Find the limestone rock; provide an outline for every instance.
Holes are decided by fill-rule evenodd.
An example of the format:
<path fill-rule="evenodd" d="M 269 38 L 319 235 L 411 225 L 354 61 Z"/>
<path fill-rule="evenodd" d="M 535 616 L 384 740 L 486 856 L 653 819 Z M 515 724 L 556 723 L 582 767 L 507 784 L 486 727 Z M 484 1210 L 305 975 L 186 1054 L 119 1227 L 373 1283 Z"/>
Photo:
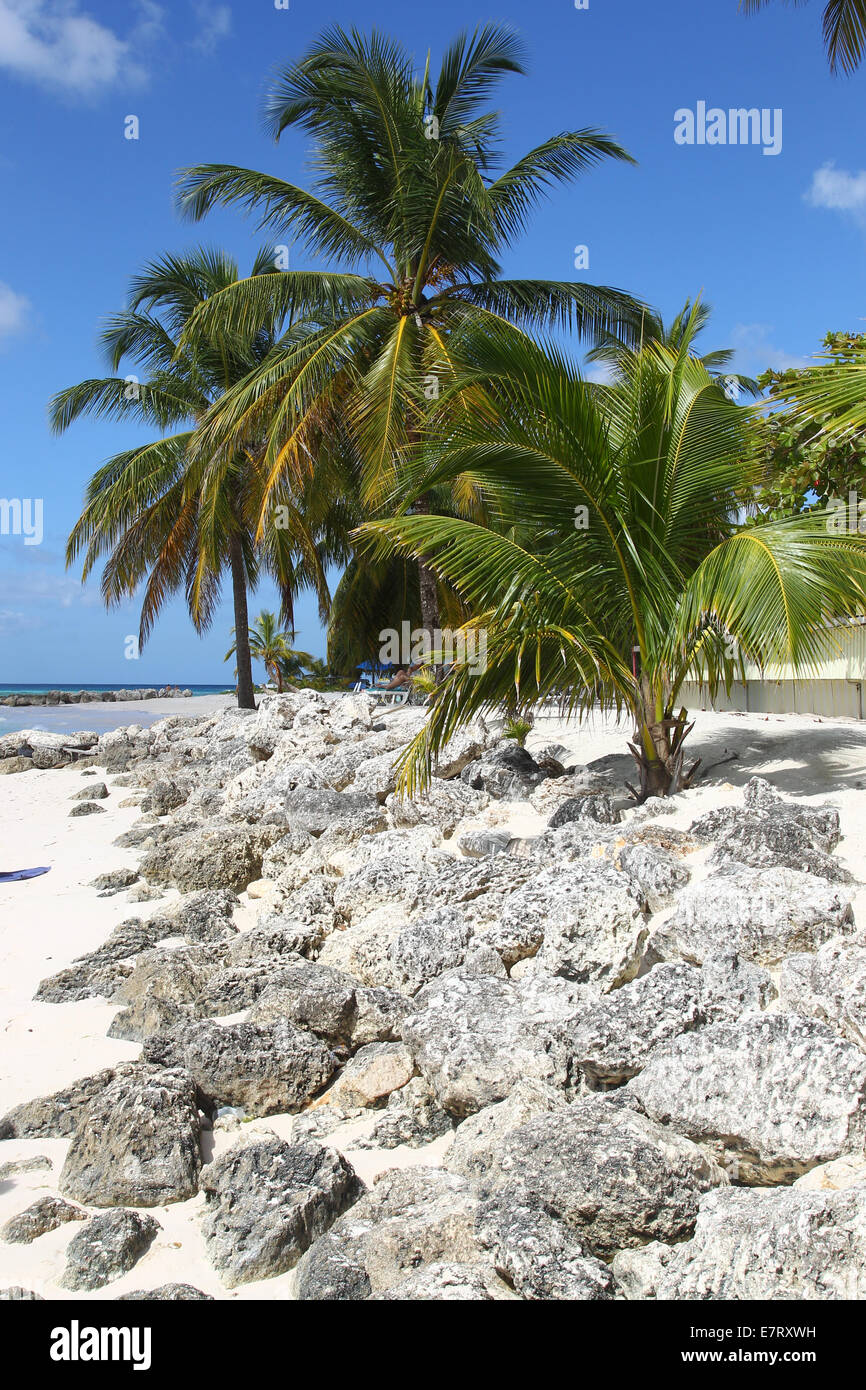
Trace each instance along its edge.
<path fill-rule="evenodd" d="M 651 945 L 663 959 L 681 958 L 697 964 L 720 946 L 737 952 L 742 958 L 771 968 L 779 964 L 784 957 L 798 951 L 814 951 L 833 936 L 849 934 L 854 928 L 850 892 L 843 887 L 790 868 L 758 869 L 732 866 L 682 890 L 671 918 L 653 934 Z"/>
<path fill-rule="evenodd" d="M 200 1143 L 201 1122 L 196 1103 L 196 1090 L 191 1076 L 183 1071 L 142 1067 L 113 1081 L 92 1100 L 77 1125 L 59 1179 L 60 1191 L 77 1200 L 95 1206 L 153 1206 L 184 1200 L 196 1194 L 201 1163 Z"/>
<path fill-rule="evenodd" d="M 734 1164 L 739 1182 L 760 1185 L 788 1182 L 815 1165 L 866 1145 L 866 1057 L 821 1023 L 792 1014 L 747 1014 L 735 1022 L 721 1022 L 676 1038 L 656 1048 L 642 1071 L 626 1088 L 630 1097 L 650 1116 L 705 1146 L 721 1162 Z"/>
<path fill-rule="evenodd" d="M 210 1259 L 229 1289 L 254 1280 L 272 1277 L 292 1268 L 306 1249 L 356 1200 L 361 1186 L 350 1164 L 335 1151 L 307 1142 L 290 1145 L 275 1138 L 234 1147 L 209 1166 L 204 1183 L 207 1205 L 201 1226 Z"/>
<path fill-rule="evenodd" d="M 251 1116 L 298 1111 L 326 1085 L 338 1066 L 337 1059 L 319 1039 L 282 1018 L 267 1024 L 239 1023 L 224 1026 L 212 1020 L 196 1020 L 150 1039 L 144 1044 L 143 1059 L 162 1066 L 186 1067 L 205 1097 L 213 1104 L 240 1106 Z"/>
<path fill-rule="evenodd" d="M 50 1196 L 44 1196 L 14 1217 L 7 1221 L 0 1230 L 0 1239 L 10 1243 L 30 1243 L 37 1238 L 67 1222 L 87 1220 L 87 1213 L 61 1199 Z"/>
<path fill-rule="evenodd" d="M 709 1194 L 702 1201 L 693 1237 L 685 1243 L 670 1246 L 654 1243 L 641 1250 L 627 1250 L 615 1256 L 612 1271 L 628 1299 L 691 1300 L 862 1300 L 866 1295 L 866 1190 L 859 1188 L 836 1192 L 807 1192 L 794 1187 L 763 1191 L 729 1187 Z"/>
<path fill-rule="evenodd" d="M 149 1214 L 120 1209 L 99 1214 L 91 1218 L 74 1237 L 67 1248 L 67 1264 L 59 1283 L 67 1289 L 76 1291 L 97 1289 L 127 1273 L 150 1247 L 161 1225 Z"/>

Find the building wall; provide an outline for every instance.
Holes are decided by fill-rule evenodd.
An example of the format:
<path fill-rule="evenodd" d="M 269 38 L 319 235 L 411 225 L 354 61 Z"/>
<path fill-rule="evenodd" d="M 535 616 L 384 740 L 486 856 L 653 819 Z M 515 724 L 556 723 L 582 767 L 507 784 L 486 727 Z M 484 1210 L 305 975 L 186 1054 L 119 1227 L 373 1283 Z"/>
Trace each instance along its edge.
<path fill-rule="evenodd" d="M 682 685 L 678 703 L 692 710 L 704 708 L 720 711 L 736 710 L 753 713 L 798 713 L 834 717 L 842 716 L 862 720 L 866 711 L 866 677 L 863 681 L 846 679 L 786 680 L 750 680 L 745 683 L 735 682 L 728 695 L 722 688 L 713 701 L 705 688 L 693 682 Z"/>

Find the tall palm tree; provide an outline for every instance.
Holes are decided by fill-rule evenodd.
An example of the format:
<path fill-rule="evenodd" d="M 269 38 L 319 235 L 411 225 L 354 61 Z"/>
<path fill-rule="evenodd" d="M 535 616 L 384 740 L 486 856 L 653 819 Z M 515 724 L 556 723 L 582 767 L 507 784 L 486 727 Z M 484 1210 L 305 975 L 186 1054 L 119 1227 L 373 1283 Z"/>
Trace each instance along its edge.
<path fill-rule="evenodd" d="M 161 437 L 117 454 L 98 470 L 88 484 L 84 508 L 66 546 L 69 565 L 83 552 L 83 580 L 106 555 L 101 586 L 106 606 L 118 604 L 144 586 L 139 636 L 142 646 L 168 597 L 182 589 L 197 632 L 206 631 L 216 614 L 224 575 L 230 575 L 237 649 L 239 706 L 255 708 L 248 630 L 247 593 L 264 569 L 275 579 L 289 621 L 297 589 L 313 585 L 324 609 L 328 600 L 322 551 L 293 498 L 283 497 L 286 524 L 254 539 L 261 495 L 263 441 L 248 436 L 214 461 L 197 444 L 197 430 L 217 400 L 267 360 L 280 336 L 283 312 L 268 305 L 243 333 L 228 330 L 214 317 L 208 334 L 198 333 L 194 344 L 183 341 L 183 333 L 196 311 L 239 279 L 236 263 L 222 252 L 199 248 L 184 256 L 164 255 L 132 280 L 127 307 L 109 320 L 100 338 L 115 376 L 87 380 L 56 395 L 50 406 L 51 425 L 58 434 L 85 413 L 135 423 L 161 431 Z M 278 278 L 273 250 L 261 250 L 253 263 L 251 281 Z M 124 361 L 141 374 L 118 375 Z"/>
<path fill-rule="evenodd" d="M 458 473 L 469 472 L 505 525 L 498 532 L 459 518 L 411 515 L 364 524 L 362 534 L 378 553 L 419 556 L 474 609 L 472 625 L 487 630 L 487 669 L 457 664 L 440 689 L 427 725 L 406 754 L 401 774 L 405 789 L 426 779 L 434 753 L 460 724 L 479 712 L 526 705 L 555 693 L 570 711 L 586 712 L 595 703 L 631 712 L 635 733 L 630 746 L 639 768 L 639 799 L 679 791 L 695 772 L 683 765 L 689 715 L 677 705 L 686 679 L 703 679 L 712 690 L 729 683 L 739 662 L 789 662 L 806 669 L 834 644 L 831 619 L 863 610 L 866 593 L 866 551 L 863 538 L 831 534 L 816 516 L 748 527 L 737 523 L 737 498 L 752 478 L 743 436 L 750 409 L 735 405 L 686 347 L 677 352 L 656 343 L 631 356 L 615 384 L 600 391 L 585 383 L 564 356 L 499 332 L 475 343 L 473 375 L 498 407 L 496 420 L 460 417 L 419 466 L 416 491 L 439 484 Z M 731 658 L 731 641 L 738 644 L 739 660 Z"/>
<path fill-rule="evenodd" d="M 572 282 L 502 278 L 500 256 L 525 228 L 546 192 L 604 160 L 630 160 L 619 144 L 595 128 L 557 133 L 497 173 L 500 118 L 485 102 L 502 74 L 523 72 L 520 46 L 512 31 L 490 24 L 450 44 L 434 84 L 429 62 L 419 77 L 411 53 L 381 34 L 330 28 L 301 59 L 280 72 L 266 109 L 274 138 L 296 126 L 312 137 L 317 178 L 312 192 L 266 173 L 228 165 L 205 165 L 182 171 L 179 184 L 180 207 L 197 220 L 215 206 L 241 205 L 273 234 L 299 240 L 310 253 L 342 263 L 342 271 L 289 271 L 278 277 L 252 278 L 230 287 L 202 308 L 190 332 L 219 319 L 243 333 L 265 312 L 291 311 L 298 329 L 278 357 L 271 357 L 254 379 L 227 394 L 205 424 L 207 447 L 231 447 L 238 433 L 267 421 L 266 484 L 260 527 L 268 526 L 271 492 L 288 473 L 300 475 L 309 464 L 298 444 L 311 418 L 338 411 L 359 463 L 358 495 L 368 515 L 374 515 L 399 483 L 405 459 L 420 437 L 432 405 L 451 380 L 459 336 L 469 325 L 571 326 L 586 334 L 636 332 L 641 309 L 621 291 Z M 418 568 L 423 625 L 438 626 L 439 603 L 435 576 L 423 561 Z M 452 504 L 471 511 L 471 492 L 454 484 Z M 415 498 L 416 511 L 431 512 L 443 503 L 429 493 Z"/>
<path fill-rule="evenodd" d="M 832 73 L 853 73 L 859 66 L 866 51 L 866 0 L 826 0 L 822 21 L 823 35 Z M 747 12 L 753 12 L 765 6 L 770 0 L 740 0 L 740 8 Z M 787 4 L 800 5 L 806 0 L 784 0 Z"/>

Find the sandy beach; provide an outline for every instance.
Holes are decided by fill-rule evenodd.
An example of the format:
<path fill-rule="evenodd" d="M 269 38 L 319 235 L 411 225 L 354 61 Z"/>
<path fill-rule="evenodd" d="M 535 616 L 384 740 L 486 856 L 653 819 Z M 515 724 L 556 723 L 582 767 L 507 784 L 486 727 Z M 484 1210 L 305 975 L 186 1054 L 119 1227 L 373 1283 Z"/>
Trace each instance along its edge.
<path fill-rule="evenodd" d="M 137 865 L 138 853 L 112 844 L 140 815 L 128 789 L 106 775 L 105 814 L 70 819 L 71 797 L 87 783 L 104 777 L 77 766 L 0 778 L 0 841 L 4 870 L 47 864 L 51 872 L 35 879 L 0 886 L 0 1112 L 105 1067 L 136 1058 L 139 1046 L 105 1037 L 118 1006 L 97 998 L 62 1004 L 33 1002 L 40 981 L 101 944 L 117 924 L 132 916 L 148 917 L 178 895 L 170 888 L 152 902 L 130 904 L 125 893 L 101 898 L 90 884 L 97 874 Z M 812 804 L 830 803 L 840 811 L 843 836 L 837 857 L 860 879 L 866 858 L 866 726 L 847 720 L 829 721 L 803 716 L 740 716 L 698 712 L 691 747 L 708 764 L 735 750 L 738 756 L 676 800 L 664 824 L 684 829 L 707 808 L 740 803 L 742 786 L 754 773 L 769 778 L 782 793 Z M 227 1290 L 208 1261 L 197 1223 L 205 1200 L 200 1192 L 194 1199 L 153 1210 L 162 1228 L 152 1247 L 129 1273 L 86 1297 L 101 1300 L 171 1281 L 186 1282 L 219 1299 L 291 1298 L 293 1273 Z M 554 742 L 564 744 L 578 764 L 612 772 L 617 783 L 630 774 L 630 760 L 624 752 L 625 728 L 600 717 L 583 727 L 541 714 L 528 744 L 530 751 Z M 28 1245 L 0 1244 L 0 1286 L 22 1285 L 51 1300 L 69 1297 L 57 1281 L 64 1267 L 64 1252 L 77 1227 L 72 1221 Z M 43 1195 L 55 1195 L 68 1140 L 11 1139 L 0 1145 L 2 1164 L 45 1156 L 53 1166 L 15 1174 L 0 1181 L 0 1224 Z M 382 1169 L 408 1164 L 438 1164 L 450 1138 L 419 1148 L 385 1151 L 354 1149 L 353 1142 L 375 1116 L 326 1140 L 343 1151 L 368 1183 Z M 274 1116 L 207 1135 L 205 1157 L 257 1134 L 292 1135 L 292 1116 Z M 508 829 L 517 837 L 542 832 L 546 819 L 523 803 L 495 802 L 484 815 L 484 824 Z M 222 706 L 219 696 L 183 701 L 149 701 L 146 710 L 123 709 L 129 716 L 206 713 Z M 242 932 L 253 926 L 266 891 L 260 883 L 242 897 L 234 922 Z M 686 857 L 694 880 L 706 873 L 707 849 Z M 855 918 L 866 921 L 866 887 L 854 888 Z M 81 714 L 96 729 L 100 706 L 90 704 Z"/>
<path fill-rule="evenodd" d="M 229 693 L 199 696 L 163 698 L 119 702 L 101 701 L 53 706 L 0 706 L 0 735 L 31 728 L 52 732 L 75 732 L 92 730 L 98 733 L 106 732 L 121 725 L 138 724 L 146 728 L 158 720 L 171 715 L 190 717 L 206 715 L 234 704 L 234 696 Z"/>

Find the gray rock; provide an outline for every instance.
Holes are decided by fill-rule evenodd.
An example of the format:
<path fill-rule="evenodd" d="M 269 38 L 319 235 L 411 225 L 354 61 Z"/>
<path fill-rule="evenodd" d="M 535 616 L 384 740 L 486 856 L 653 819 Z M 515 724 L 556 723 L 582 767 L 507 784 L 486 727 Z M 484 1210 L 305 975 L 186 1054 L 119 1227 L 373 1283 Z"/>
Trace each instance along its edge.
<path fill-rule="evenodd" d="M 507 1135 L 538 1116 L 565 1108 L 568 1102 L 563 1092 L 543 1082 L 521 1080 L 514 1087 L 506 1099 L 482 1109 L 458 1124 L 453 1143 L 445 1156 L 444 1165 L 448 1170 L 468 1178 L 475 1185 L 487 1187 L 497 1169 L 501 1147 Z"/>
<path fill-rule="evenodd" d="M 0 1139 L 17 1138 L 67 1138 L 75 1132 L 82 1117 L 93 1100 L 118 1077 L 134 1075 L 137 1069 L 135 1064 L 127 1064 L 114 1068 L 109 1068 L 81 1079 L 53 1094 L 17 1106 L 0 1119 Z"/>
<path fill-rule="evenodd" d="M 853 932 L 853 915 L 849 890 L 790 868 L 757 869 L 731 866 L 683 890 L 671 917 L 653 934 L 651 946 L 663 959 L 681 958 L 697 964 L 721 946 L 736 952 L 744 959 L 769 967 L 777 966 L 784 957 L 798 951 L 815 950 L 832 937 Z"/>
<path fill-rule="evenodd" d="M 239 1023 L 223 1026 L 211 1020 L 195 1020 L 145 1042 L 143 1058 L 158 1065 L 186 1067 L 205 1097 L 214 1105 L 240 1106 L 251 1116 L 298 1111 L 323 1088 L 337 1069 L 338 1060 L 319 1039 L 283 1018 L 267 1024 Z"/>
<path fill-rule="evenodd" d="M 389 1149 L 404 1145 L 413 1148 L 421 1147 L 450 1132 L 454 1122 L 439 1105 L 432 1090 L 422 1078 L 414 1077 L 403 1086 L 390 1094 L 386 1105 L 368 1137 L 354 1140 L 355 1147 L 365 1149 Z"/>
<path fill-rule="evenodd" d="M 96 800 L 106 799 L 109 794 L 108 789 L 104 782 L 93 782 L 83 787 L 71 794 L 70 799 L 75 801 Z"/>
<path fill-rule="evenodd" d="M 298 1267 L 297 1295 L 300 1300 L 356 1300 L 393 1288 L 411 1271 L 439 1262 L 472 1264 L 480 1262 L 481 1253 L 476 1234 L 477 1201 L 463 1178 L 433 1168 L 415 1167 L 387 1171 L 331 1229 L 328 1234 L 311 1246 Z"/>
<path fill-rule="evenodd" d="M 139 876 L 136 870 L 126 869 L 120 869 L 99 875 L 92 881 L 90 886 L 100 890 L 100 896 L 106 896 L 119 892 L 135 883 Z"/>
<path fill-rule="evenodd" d="M 512 982 L 487 976 L 468 976 L 458 971 L 447 973 L 425 987 L 415 998 L 415 1011 L 403 1019 L 402 1036 L 416 1064 L 435 1093 L 444 1110 L 460 1118 L 504 1098 L 519 1080 L 526 1077 L 566 1085 L 567 1075 L 565 1058 L 550 1032 L 524 1012 L 519 994 Z"/>
<path fill-rule="evenodd" d="M 168 1283 L 149 1290 L 138 1290 L 118 1296 L 117 1301 L 214 1301 L 213 1297 L 188 1284 L 180 1283 Z"/>
<path fill-rule="evenodd" d="M 361 1187 L 352 1167 L 337 1152 L 309 1142 L 290 1145 L 275 1138 L 233 1148 L 209 1166 L 204 1184 L 207 1205 L 201 1226 L 209 1256 L 227 1287 L 278 1275 L 294 1267 L 301 1255 L 357 1198 Z"/>
<path fill-rule="evenodd" d="M 375 793 L 348 791 L 340 792 L 327 789 L 298 788 L 286 795 L 285 804 L 292 825 L 317 837 L 327 830 L 336 828 L 352 839 L 384 829 L 386 825 L 386 816 Z"/>
<path fill-rule="evenodd" d="M 142 810 L 158 816 L 166 815 L 186 802 L 192 789 L 192 783 L 186 780 L 181 781 L 167 778 L 159 778 L 149 786 L 147 795 L 142 804 Z"/>
<path fill-rule="evenodd" d="M 0 1290 L 0 1301 L 45 1301 L 42 1295 L 36 1293 L 21 1286 L 12 1286 Z"/>
<path fill-rule="evenodd" d="M 493 1269 L 483 1266 L 440 1261 L 424 1266 L 419 1270 L 408 1274 L 392 1288 L 369 1296 L 369 1301 L 485 1301 L 514 1299 L 514 1296 L 503 1282 L 498 1279 Z"/>
<path fill-rule="evenodd" d="M 440 911 L 408 924 L 400 929 L 389 942 L 387 952 L 389 968 L 380 975 L 380 982 L 408 994 L 414 994 L 424 985 L 445 971 L 461 964 L 466 956 L 472 929 L 451 907 L 443 907 Z"/>
<path fill-rule="evenodd" d="M 701 1143 L 719 1161 L 732 1165 L 740 1182 L 763 1185 L 790 1181 L 812 1167 L 864 1146 L 866 1139 L 866 1059 L 859 1050 L 840 1039 L 827 1026 L 793 1014 L 747 1014 L 735 1022 L 721 1022 L 681 1036 L 655 1049 L 642 1071 L 625 1089 L 646 1114 Z"/>
<path fill-rule="evenodd" d="M 96 1215 L 75 1235 L 67 1248 L 67 1265 L 58 1283 L 64 1288 L 74 1291 L 97 1289 L 127 1273 L 149 1248 L 161 1226 L 150 1214 L 120 1209 Z"/>
<path fill-rule="evenodd" d="M 490 1200 L 483 1206 L 478 1219 L 480 1245 L 489 1255 L 495 1270 L 525 1300 L 610 1301 L 616 1296 L 616 1285 L 608 1266 L 587 1253 L 584 1245 L 572 1229 L 550 1215 L 540 1203 L 524 1198 L 502 1205 Z"/>
<path fill-rule="evenodd" d="M 609 995 L 587 1004 L 565 1032 L 566 1044 L 575 1066 L 579 1067 L 593 1089 L 618 1085 L 639 1073 L 657 1046 L 679 1035 L 723 1019 L 737 1019 L 744 1011 L 763 1008 L 773 996 L 772 983 L 767 972 L 756 966 L 745 964 L 736 956 L 708 958 L 702 969 L 682 963 L 661 965 Z"/>
<path fill-rule="evenodd" d="M 540 967 L 547 972 L 610 991 L 636 976 L 649 930 L 640 896 L 629 879 L 607 864 L 593 862 L 537 870 L 526 885 L 518 888 L 504 901 L 497 930 L 480 933 L 510 964 L 519 951 L 522 956 L 535 955 Z M 530 948 L 534 940 L 539 943 L 535 952 Z"/>
<path fill-rule="evenodd" d="M 674 897 L 690 880 L 690 871 L 667 851 L 654 845 L 642 843 L 627 843 L 616 853 L 614 861 L 618 869 L 629 877 L 641 897 L 645 899 L 651 912 L 657 912 L 668 906 Z"/>
<path fill-rule="evenodd" d="M 620 819 L 620 813 L 616 808 L 610 796 L 603 793 L 596 793 L 571 798 L 563 803 L 553 814 L 548 823 L 549 829 L 555 829 L 574 821 L 589 820 L 604 824 L 616 824 Z"/>
<path fill-rule="evenodd" d="M 62 1192 L 78 1201 L 97 1206 L 154 1206 L 187 1199 L 197 1192 L 201 1158 L 200 1148 L 201 1122 L 197 1108 L 195 1084 L 185 1071 L 140 1067 L 133 1073 L 116 1079 L 91 1100 L 73 1135 L 58 1183 Z"/>
<path fill-rule="evenodd" d="M 771 1301 L 784 1300 L 862 1300 L 866 1295 L 866 1189 L 815 1192 L 783 1188 L 766 1191 L 730 1188 L 708 1194 L 702 1201 L 692 1240 L 672 1246 L 654 1243 L 638 1251 L 624 1251 L 614 1257 L 613 1270 L 626 1299 Z"/>
<path fill-rule="evenodd" d="M 74 817 L 87 816 L 98 813 L 104 813 L 104 808 L 94 801 L 88 800 L 83 800 L 76 803 L 71 809 L 69 813 L 69 817 Z"/>
<path fill-rule="evenodd" d="M 495 1170 L 486 1180 L 499 1207 L 540 1204 L 549 1215 L 576 1232 L 590 1253 L 603 1259 L 622 1248 L 643 1244 L 655 1238 L 673 1242 L 687 1236 L 693 1227 L 702 1193 L 727 1181 L 725 1174 L 685 1137 L 603 1097 L 586 1096 L 563 1108 L 540 1115 L 504 1137 Z"/>
<path fill-rule="evenodd" d="M 547 771 L 538 766 L 531 754 L 514 742 L 507 741 L 484 753 L 481 758 L 468 764 L 460 774 L 461 780 L 473 790 L 485 792 L 495 799 L 523 800 L 528 798 L 549 775 Z"/>
<path fill-rule="evenodd" d="M 847 1040 L 866 1052 L 866 945 L 843 939 L 835 939 L 825 943 L 816 953 L 805 953 L 789 956 L 782 963 L 779 979 L 779 995 L 782 1008 L 822 1021 Z"/>
<path fill-rule="evenodd" d="M 280 837 L 278 828 L 261 826 L 256 829 L 233 825 L 213 825 L 206 828 L 196 829 L 147 853 L 141 862 L 141 875 L 149 881 L 158 884 L 174 883 L 181 892 L 221 887 L 241 891 L 252 881 L 260 876 L 263 855 L 267 847 Z"/>
<path fill-rule="evenodd" d="M 312 962 L 296 954 L 287 953 L 278 957 L 278 981 L 269 984 L 260 992 L 250 1012 L 250 1021 L 262 1024 L 283 1017 L 333 1043 L 347 1045 L 351 1042 L 357 1018 L 357 999 L 358 983 L 348 975 L 324 965 Z"/>
<path fill-rule="evenodd" d="M 409 828 L 421 825 L 435 827 L 445 836 L 452 835 L 462 820 L 479 814 L 489 802 L 488 793 L 475 791 L 459 779 L 447 781 L 433 777 L 424 793 L 405 798 L 394 794 L 388 796 L 385 803 L 390 823 L 397 828 Z"/>
<path fill-rule="evenodd" d="M 87 1220 L 87 1213 L 61 1199 L 50 1196 L 44 1196 L 20 1213 L 6 1222 L 0 1229 L 0 1239 L 10 1243 L 30 1243 L 37 1238 L 67 1222 Z"/>
<path fill-rule="evenodd" d="M 737 863 L 753 867 L 782 866 L 805 871 L 832 882 L 847 883 L 853 881 L 850 872 L 829 854 L 817 846 L 808 828 L 792 818 L 774 815 L 745 813 L 740 815 L 737 821 L 720 836 L 711 857 L 711 862 L 718 864 Z"/>
<path fill-rule="evenodd" d="M 53 1167 L 52 1161 L 46 1155 L 35 1155 L 29 1158 L 9 1161 L 0 1165 L 0 1181 L 25 1173 L 33 1171 L 50 1171 Z"/>
<path fill-rule="evenodd" d="M 436 758 L 434 771 L 436 776 L 443 779 L 450 779 L 460 775 L 467 764 L 479 758 L 495 742 L 495 737 L 481 717 L 476 717 L 472 722 L 461 727 L 439 751 Z"/>

